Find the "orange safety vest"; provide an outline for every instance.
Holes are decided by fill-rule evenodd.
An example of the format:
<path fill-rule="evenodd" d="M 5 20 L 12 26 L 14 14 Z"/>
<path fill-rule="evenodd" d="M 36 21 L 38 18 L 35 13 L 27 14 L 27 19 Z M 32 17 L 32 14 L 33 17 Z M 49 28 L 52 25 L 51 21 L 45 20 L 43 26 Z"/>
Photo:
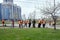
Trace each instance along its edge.
<path fill-rule="evenodd" d="M 28 19 L 27 22 L 28 23 L 29 23 Z"/>
<path fill-rule="evenodd" d="M 23 25 L 25 22 L 26 21 L 23 21 Z"/>
<path fill-rule="evenodd" d="M 18 24 L 22 24 L 23 22 L 22 21 L 18 21 Z"/>
<path fill-rule="evenodd" d="M 23 24 L 23 21 L 21 19 L 20 23 Z"/>
<path fill-rule="evenodd" d="M 24 22 L 24 23 L 28 23 L 28 20 L 27 20 L 25 21 Z"/>
<path fill-rule="evenodd" d="M 2 23 L 4 23 L 4 20 L 2 20 Z"/>
<path fill-rule="evenodd" d="M 28 22 L 29 24 L 29 19 Z"/>
<path fill-rule="evenodd" d="M 44 23 L 41 24 L 45 24 L 47 22 L 45 20 L 41 21 Z"/>
<path fill-rule="evenodd" d="M 39 21 L 42 25 L 43 21 L 42 20 Z"/>
<path fill-rule="evenodd" d="M 19 24 L 21 24 L 19 20 L 18 23 Z"/>
<path fill-rule="evenodd" d="M 24 21 L 24 23 L 27 23 L 27 21 Z"/>
<path fill-rule="evenodd" d="M 41 20 L 39 20 L 38 23 L 41 23 Z"/>

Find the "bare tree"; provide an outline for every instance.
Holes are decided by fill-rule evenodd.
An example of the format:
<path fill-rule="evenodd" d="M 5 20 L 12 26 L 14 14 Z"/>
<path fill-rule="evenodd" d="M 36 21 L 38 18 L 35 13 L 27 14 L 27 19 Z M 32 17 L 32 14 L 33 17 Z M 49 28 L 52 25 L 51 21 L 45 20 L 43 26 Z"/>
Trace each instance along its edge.
<path fill-rule="evenodd" d="M 54 6 L 47 7 L 43 9 L 41 9 L 41 10 L 44 15 L 48 14 L 46 15 L 51 15 L 52 20 L 53 18 L 54 24 L 54 30 L 56 30 L 56 21 L 60 12 L 59 13 L 60 9 L 60 4 L 59 2 L 56 6 L 55 4 L 55 0 L 54 1 Z"/>

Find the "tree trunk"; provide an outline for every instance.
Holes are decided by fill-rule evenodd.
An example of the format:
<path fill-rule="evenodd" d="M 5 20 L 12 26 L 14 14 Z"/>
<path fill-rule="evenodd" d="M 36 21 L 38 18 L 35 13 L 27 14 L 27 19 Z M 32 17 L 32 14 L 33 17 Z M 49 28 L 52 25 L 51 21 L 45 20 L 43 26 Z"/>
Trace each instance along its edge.
<path fill-rule="evenodd" d="M 56 19 L 54 19 L 54 30 L 56 30 Z"/>
<path fill-rule="evenodd" d="M 54 30 L 56 30 L 56 25 L 54 25 Z"/>

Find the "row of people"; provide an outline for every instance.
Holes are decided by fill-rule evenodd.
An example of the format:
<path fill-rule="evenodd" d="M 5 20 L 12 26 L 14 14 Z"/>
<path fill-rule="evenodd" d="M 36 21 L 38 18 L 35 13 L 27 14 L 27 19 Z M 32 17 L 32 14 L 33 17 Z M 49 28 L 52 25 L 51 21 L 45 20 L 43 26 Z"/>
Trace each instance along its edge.
<path fill-rule="evenodd" d="M 27 24 L 30 29 L 31 25 L 32 24 L 33 24 L 33 28 L 35 28 L 36 22 L 35 20 L 31 21 L 32 20 L 24 20 L 26 21 L 19 20 L 19 28 L 23 23 L 25 27 L 26 26 L 27 28 Z M 38 23 L 38 28 L 42 27 L 41 26 L 42 24 L 44 29 L 45 27 L 46 21 L 42 19 L 43 20 L 39 20 Z"/>
<path fill-rule="evenodd" d="M 19 28 L 23 27 L 23 23 L 25 27 L 26 26 L 27 28 L 27 24 L 30 29 L 31 25 L 32 24 L 33 24 L 33 28 L 35 28 L 36 22 L 35 20 L 31 21 L 32 20 L 28 20 L 22 21 L 24 20 L 20 20 L 18 21 L 19 27 Z M 41 26 L 42 23 L 43 27 L 44 29 L 45 27 L 46 21 L 43 19 L 42 20 L 38 20 L 38 28 L 42 27 Z M 14 28 L 14 20 L 12 20 L 12 25 Z M 2 23 L 4 27 L 4 23 L 5 23 L 3 19 L 2 22 Z"/>

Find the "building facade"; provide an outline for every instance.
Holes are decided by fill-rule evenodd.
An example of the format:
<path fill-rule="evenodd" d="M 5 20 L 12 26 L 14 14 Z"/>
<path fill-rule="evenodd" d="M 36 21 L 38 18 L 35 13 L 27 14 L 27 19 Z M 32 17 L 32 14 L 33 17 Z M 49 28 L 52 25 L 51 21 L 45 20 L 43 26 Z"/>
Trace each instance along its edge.
<path fill-rule="evenodd" d="M 6 2 L 10 3 L 13 3 L 13 0 L 3 0 L 3 2 L 8 3 Z"/>
<path fill-rule="evenodd" d="M 0 19 L 2 19 L 1 8 L 1 3 L 0 6 Z"/>
<path fill-rule="evenodd" d="M 3 0 L 3 3 L 0 3 L 1 4 L 0 9 L 1 7 L 0 12 L 1 10 L 0 15 L 1 13 L 0 19 L 11 20 L 9 19 L 17 20 L 21 20 L 22 19 L 21 16 L 21 7 L 20 7 L 15 4 L 13 4 L 13 0 Z"/>

